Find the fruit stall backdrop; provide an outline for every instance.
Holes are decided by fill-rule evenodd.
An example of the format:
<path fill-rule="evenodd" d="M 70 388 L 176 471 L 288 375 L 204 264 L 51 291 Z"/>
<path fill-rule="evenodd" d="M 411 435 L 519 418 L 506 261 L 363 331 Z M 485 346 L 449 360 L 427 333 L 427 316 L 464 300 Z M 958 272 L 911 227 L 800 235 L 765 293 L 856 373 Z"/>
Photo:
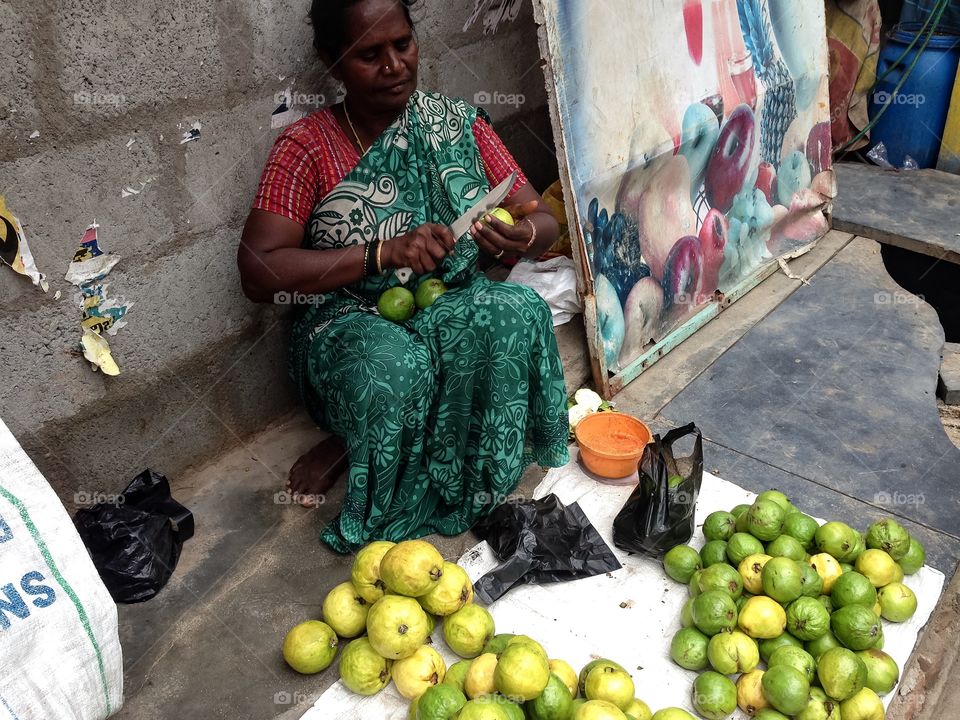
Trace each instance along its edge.
<path fill-rule="evenodd" d="M 571 227 L 577 227 L 576 259 L 586 302 L 586 320 L 596 379 L 607 397 L 778 267 L 777 258 L 800 254 L 829 229 L 828 204 L 836 191 L 831 165 L 828 60 L 823 3 L 788 0 L 612 0 L 600 3 L 537 1 L 541 36 Z"/>

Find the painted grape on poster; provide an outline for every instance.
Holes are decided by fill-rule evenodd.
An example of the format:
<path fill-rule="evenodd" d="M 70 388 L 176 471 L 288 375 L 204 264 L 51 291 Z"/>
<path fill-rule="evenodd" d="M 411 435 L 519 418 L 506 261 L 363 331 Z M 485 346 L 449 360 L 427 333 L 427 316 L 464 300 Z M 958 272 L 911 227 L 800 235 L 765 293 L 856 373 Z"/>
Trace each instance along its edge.
<path fill-rule="evenodd" d="M 608 0 L 597 2 L 539 0 L 538 8 L 553 86 L 556 115 L 573 204 L 580 231 L 580 261 L 588 297 L 593 296 L 600 368 L 615 375 L 655 348 L 692 317 L 757 276 L 758 271 L 812 243 L 829 229 L 826 208 L 835 193 L 831 162 L 828 62 L 823 4 L 780 0 Z"/>

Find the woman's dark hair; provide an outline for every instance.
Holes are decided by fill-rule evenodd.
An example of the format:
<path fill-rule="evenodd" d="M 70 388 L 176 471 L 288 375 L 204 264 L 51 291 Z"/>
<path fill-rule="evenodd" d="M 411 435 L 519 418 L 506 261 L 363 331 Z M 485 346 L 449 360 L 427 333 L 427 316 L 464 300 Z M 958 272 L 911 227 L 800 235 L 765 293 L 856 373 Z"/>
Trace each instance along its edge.
<path fill-rule="evenodd" d="M 310 12 L 310 18 L 314 34 L 314 46 L 321 56 L 325 55 L 336 60 L 339 56 L 346 42 L 347 34 L 346 19 L 347 11 L 362 0 L 313 0 Z M 416 0 L 397 0 L 401 5 L 412 29 L 413 23 L 410 12 L 410 7 L 415 4 Z"/>

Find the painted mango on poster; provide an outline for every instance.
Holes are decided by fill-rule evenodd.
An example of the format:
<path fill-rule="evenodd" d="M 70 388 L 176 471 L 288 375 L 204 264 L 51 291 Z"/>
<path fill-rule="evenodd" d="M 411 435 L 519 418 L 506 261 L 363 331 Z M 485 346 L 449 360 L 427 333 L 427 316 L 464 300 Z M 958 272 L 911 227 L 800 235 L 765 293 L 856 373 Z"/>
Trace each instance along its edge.
<path fill-rule="evenodd" d="M 542 4 L 549 29 L 556 28 L 551 44 L 557 93 L 571 183 L 592 278 L 606 368 L 613 372 L 622 370 L 722 292 L 726 294 L 765 265 L 812 242 L 829 230 L 824 208 L 833 195 L 824 10 L 822 4 L 780 0 L 653 0 L 645 2 L 567 0 Z"/>

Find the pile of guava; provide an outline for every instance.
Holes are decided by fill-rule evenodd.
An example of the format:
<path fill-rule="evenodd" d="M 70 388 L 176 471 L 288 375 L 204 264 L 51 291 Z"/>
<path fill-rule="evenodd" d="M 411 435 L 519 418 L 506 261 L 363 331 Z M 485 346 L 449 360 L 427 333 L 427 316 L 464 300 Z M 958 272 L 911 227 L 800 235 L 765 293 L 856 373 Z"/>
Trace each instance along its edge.
<path fill-rule="evenodd" d="M 883 621 L 902 622 L 910 619 L 918 608 L 915 594 L 902 580 L 921 569 L 925 561 L 925 548 L 892 517 L 876 521 L 863 533 L 838 520 L 822 524 L 798 510 L 782 492 L 769 490 L 758 495 L 754 503 L 708 514 L 702 527 L 705 543 L 699 551 L 688 545 L 676 545 L 662 556 L 667 576 L 688 586 L 689 597 L 681 611 L 681 629 L 671 638 L 670 657 L 678 665 L 697 674 L 692 689 L 692 706 L 701 717 L 711 720 L 726 718 L 737 708 L 760 720 L 883 720 L 886 714 L 880 697 L 894 690 L 901 672 L 895 660 L 883 651 Z"/>
<path fill-rule="evenodd" d="M 292 669 L 304 674 L 319 673 L 332 665 L 341 642 L 346 641 L 337 664 L 342 683 L 352 692 L 370 697 L 393 683 L 400 694 L 410 700 L 408 720 L 693 720 L 692 715 L 678 708 L 666 708 L 655 713 L 635 695 L 634 680 L 624 667 L 608 659 L 591 660 L 578 674 L 565 660 L 550 658 L 542 645 L 527 635 L 497 633 L 490 611 L 474 603 L 473 585 L 464 568 L 444 560 L 434 546 L 420 539 L 395 543 L 376 540 L 358 551 L 348 581 L 336 585 L 325 597 L 322 607 L 323 620 L 308 620 L 291 629 L 283 645 L 283 656 Z M 462 659 L 448 667 L 435 646 L 441 640 L 430 637 L 437 630 L 450 650 Z"/>

